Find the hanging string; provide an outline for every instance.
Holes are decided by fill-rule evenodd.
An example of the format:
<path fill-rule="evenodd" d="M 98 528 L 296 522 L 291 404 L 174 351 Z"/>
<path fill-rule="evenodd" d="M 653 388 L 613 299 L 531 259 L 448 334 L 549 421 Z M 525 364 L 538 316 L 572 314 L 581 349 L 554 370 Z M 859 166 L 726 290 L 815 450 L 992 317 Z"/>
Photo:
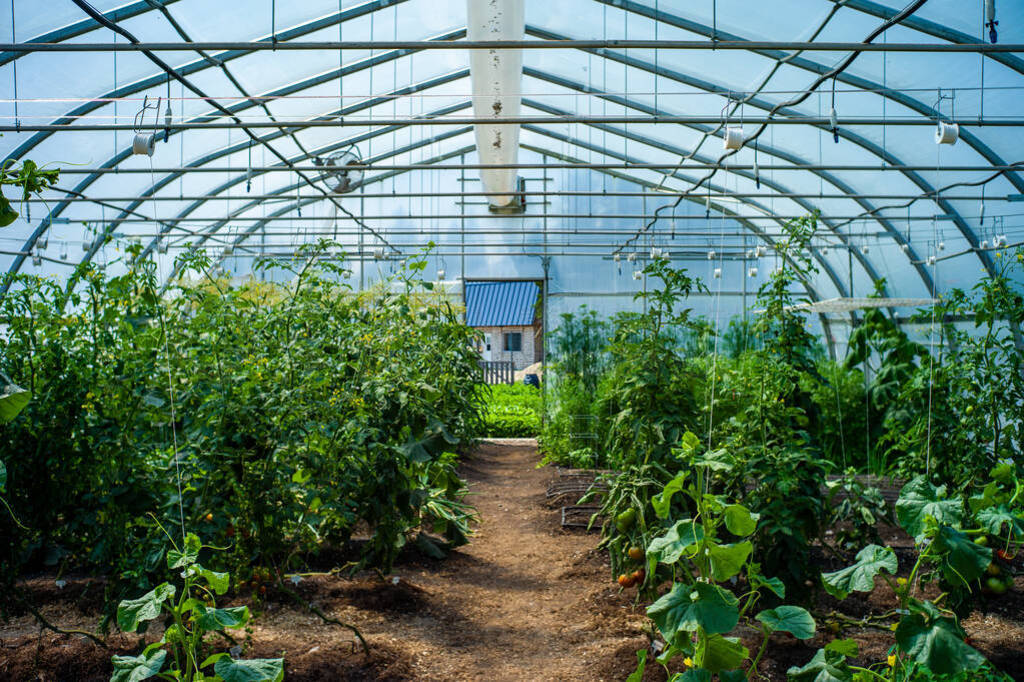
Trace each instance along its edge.
<path fill-rule="evenodd" d="M 20 128 L 20 123 L 18 97 L 17 59 L 13 59 L 12 64 L 13 86 L 15 124 L 16 128 Z M 11 29 L 12 43 L 16 43 L 15 0 L 11 0 Z"/>
<path fill-rule="evenodd" d="M 158 308 L 167 371 L 170 411 L 170 423 L 172 435 L 172 444 L 178 497 L 179 517 L 183 547 L 185 542 L 186 534 L 183 506 L 183 492 L 180 465 L 179 448 L 176 427 L 176 404 L 169 343 L 163 309 Z M 164 282 L 163 267 L 163 258 L 155 257 L 158 271 L 158 281 Z M 159 209 L 154 194 L 152 213 L 155 225 L 160 225 L 158 214 Z M 156 185 L 155 171 L 153 165 L 153 158 L 149 157 L 152 185 Z"/>

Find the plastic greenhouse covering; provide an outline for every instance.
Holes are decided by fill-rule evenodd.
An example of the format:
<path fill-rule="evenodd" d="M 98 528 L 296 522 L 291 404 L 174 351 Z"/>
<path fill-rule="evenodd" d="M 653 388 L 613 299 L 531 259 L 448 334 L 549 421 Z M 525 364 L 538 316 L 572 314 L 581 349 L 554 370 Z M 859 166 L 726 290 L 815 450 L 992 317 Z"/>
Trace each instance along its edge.
<path fill-rule="evenodd" d="M 0 29 L 9 40 L 0 57 L 0 145 L 7 162 L 32 161 L 62 170 L 57 186 L 16 205 L 21 217 L 0 232 L 0 268 L 67 278 L 81 261 L 114 262 L 127 243 L 139 240 L 169 278 L 176 255 L 189 245 L 205 247 L 233 274 L 245 276 L 258 256 L 289 257 L 299 245 L 324 237 L 337 240 L 355 286 L 367 287 L 433 241 L 428 276 L 450 280 L 523 279 L 545 280 L 549 320 L 584 303 L 603 314 L 631 308 L 646 279 L 633 273 L 661 253 L 704 279 L 709 291 L 692 297 L 696 311 L 723 322 L 752 308 L 757 287 L 778 264 L 773 245 L 785 220 L 819 212 L 812 253 L 819 270 L 803 284 L 810 301 L 865 298 L 879 281 L 905 320 L 917 305 L 953 287 L 967 288 L 993 269 L 998 248 L 1024 242 L 1021 90 L 1024 86 L 1024 57 L 1006 46 L 1024 43 L 1024 4 L 998 1 L 998 43 L 990 43 L 984 2 L 932 0 L 899 18 L 907 3 L 890 0 L 699 0 L 563 0 L 553 3 L 526 2 L 523 40 L 550 44 L 523 48 L 516 171 L 526 206 L 522 212 L 490 211 L 476 144 L 465 0 L 261 1 L 145 0 L 91 3 L 100 14 L 144 44 L 165 44 L 148 54 L 71 2 L 14 1 L 0 8 Z M 811 320 L 840 354 L 857 306 L 818 307 Z M 332 157 L 361 163 L 356 187 L 332 194 L 319 164 Z M 131 153 L 139 132 L 156 135 L 153 155 Z M 939 124 L 958 125 L 956 144 L 936 143 Z M 876 32 L 872 45 L 913 45 L 915 49 L 850 50 Z M 738 149 L 724 149 L 726 133 L 740 136 Z M 108 49 L 70 50 L 68 44 L 106 45 Z M 835 50 L 808 48 L 809 43 L 837 43 Z M 302 42 L 322 44 L 318 49 L 286 49 Z M 590 43 L 555 48 L 562 39 Z M 993 49 L 949 49 L 985 43 Z"/>

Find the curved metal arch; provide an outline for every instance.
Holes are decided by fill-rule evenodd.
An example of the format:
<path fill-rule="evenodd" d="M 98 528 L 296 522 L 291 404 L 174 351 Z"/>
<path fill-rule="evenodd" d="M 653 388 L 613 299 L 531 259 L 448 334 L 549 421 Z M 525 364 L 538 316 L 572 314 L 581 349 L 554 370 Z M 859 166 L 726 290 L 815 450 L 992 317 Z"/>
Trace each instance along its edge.
<path fill-rule="evenodd" d="M 840 136 L 851 141 L 893 166 L 931 197 L 944 213 L 954 216 L 954 224 L 972 247 L 978 247 L 978 237 L 958 212 L 947 202 L 937 195 L 934 188 L 918 172 L 905 169 L 905 164 L 898 158 L 869 140 L 846 129 L 840 128 Z M 730 91 L 714 83 L 659 65 L 608 50 L 582 50 L 652 74 L 682 83 L 691 87 L 715 94 L 728 95 Z M 928 291 L 932 291 L 931 277 L 920 263 L 924 260 L 917 256 L 912 244 L 903 239 L 899 232 L 889 225 L 886 230 L 891 232 L 898 243 L 908 247 L 907 257 L 926 283 Z M 1003 160 L 972 135 L 975 150 L 992 163 L 1005 164 Z M 993 264 L 988 253 L 976 251 L 977 256 L 989 274 L 993 274 Z M 747 104 L 768 111 L 773 105 L 753 97 Z M 608 101 L 640 109 L 630 99 L 616 97 Z M 541 36 L 555 40 L 567 37 L 544 30 Z M 782 115 L 793 115 L 798 112 L 783 108 L 778 113 Z M 812 173 L 824 177 L 832 174 L 808 169 Z M 879 216 L 870 217 L 884 223 L 885 219 Z M 868 211 L 871 205 L 865 201 L 862 205 Z M 822 73 L 828 71 L 827 67 L 819 65 Z M 1006 173 L 1015 176 L 1010 181 L 1019 180 L 1014 173 Z M 863 81 L 865 87 L 872 85 L 869 81 Z M 989 155 L 975 146 L 980 145 Z M 794 59 L 787 62 L 793 64 L 799 60 Z M 730 35 L 730 39 L 744 40 Z M 815 126 L 824 131 L 825 126 Z M 765 148 L 758 144 L 758 151 Z M 863 201 L 852 196 L 859 203 Z M 846 74 L 840 74 L 840 80 Z"/>
<path fill-rule="evenodd" d="M 355 105 L 341 112 L 330 112 L 318 118 L 325 118 L 371 106 L 384 100 L 385 97 L 422 90 L 463 77 L 469 73 L 465 69 L 424 83 L 416 84 L 373 100 Z M 328 82 L 339 76 L 343 76 L 346 71 L 350 72 L 375 65 L 371 63 L 357 63 L 343 69 L 333 70 L 306 80 L 286 86 L 275 91 L 267 96 L 277 96 L 300 91 L 306 88 Z M 587 87 L 560 77 L 534 70 L 526 69 L 527 75 L 544 79 L 564 87 L 578 91 L 587 91 Z M 155 185 L 140 195 L 140 200 L 131 204 L 127 210 L 131 210 L 138 207 L 147 198 L 180 176 L 180 173 L 168 175 Z M 222 156 L 245 149 L 245 143 L 240 143 L 233 148 L 228 148 L 206 156 L 199 160 L 191 163 L 190 166 L 200 166 Z M 829 174 L 821 172 L 822 176 L 841 191 L 855 197 L 855 193 L 850 188 Z M 797 165 L 801 164 L 801 159 L 783 157 L 782 153 L 769 147 L 764 149 L 764 153 L 778 156 Z M 878 279 L 877 273 L 858 255 L 858 261 L 864 268 L 870 278 Z M 626 100 L 622 100 L 618 103 L 644 111 L 649 111 L 644 105 Z M 233 185 L 239 183 L 240 179 L 227 182 L 210 193 L 216 194 Z M 88 253 L 82 262 L 88 261 L 95 253 L 97 249 L 95 245 Z M 279 138 L 284 133 L 274 133 L 263 138 L 269 140 Z M 204 202 L 200 201 L 189 208 L 189 213 Z M 838 237 L 845 242 L 845 238 L 840 232 L 835 232 Z M 114 165 L 119 159 L 109 161 L 107 165 Z M 872 208 L 863 201 L 862 206 L 867 209 Z M 802 204 L 809 210 L 813 208 L 808 204 Z M 696 129 L 705 130 L 700 126 L 692 126 Z M 84 180 L 76 190 L 81 190 Z M 656 113 L 657 110 L 649 109 L 650 113 Z M 741 174 L 746 177 L 751 178 L 750 174 Z M 58 206 L 58 211 L 63 210 L 63 206 Z M 928 287 L 928 283 L 925 279 L 925 286 Z M 394 55 L 394 59 L 402 55 Z M 391 126 L 385 130 L 391 131 Z M 166 227 L 162 232 L 167 233 Z M 197 121 L 204 117 L 197 117 Z M 152 243 L 147 249 L 152 248 Z M 301 128 L 300 124 L 295 128 Z"/>
<path fill-rule="evenodd" d="M 396 94 L 409 94 L 465 77 L 469 70 L 448 74 L 403 88 L 323 115 L 317 118 L 331 118 L 337 115 L 345 115 L 378 105 Z M 406 126 L 388 126 L 375 129 L 338 143 L 324 146 L 313 150 L 312 155 L 326 153 L 359 142 L 395 132 Z M 115 224 L 160 190 L 186 173 L 176 172 L 167 175 L 140 195 L 139 199 L 131 203 L 111 224 Z M 245 150 L 249 142 L 243 141 L 234 145 L 206 155 L 190 163 L 188 167 L 199 167 L 225 156 Z M 244 181 L 246 176 L 235 176 L 207 192 L 208 196 L 214 196 Z M 441 116 L 468 108 L 471 103 L 465 102 L 428 112 L 427 116 Z M 175 216 L 176 220 L 186 217 L 207 202 L 203 199 L 193 202 Z M 83 256 L 82 263 L 89 262 L 98 249 L 95 245 Z M 175 228 L 175 223 L 163 225 L 160 232 L 161 237 Z M 149 253 L 155 246 L 160 237 L 155 237 L 144 249 L 143 254 Z M 282 132 L 275 132 L 261 138 L 270 141 L 286 135 Z M 309 156 L 304 154 L 293 157 L 292 161 L 299 161 Z M 292 130 L 301 129 L 302 125 L 297 125 Z M 265 173 L 253 173 L 253 178 Z"/>
<path fill-rule="evenodd" d="M 984 38 L 970 35 L 933 21 L 912 15 L 902 21 L 901 25 L 931 36 L 939 38 L 948 42 L 961 44 L 980 43 L 984 42 Z M 835 4 L 839 4 L 862 13 L 888 20 L 897 14 L 898 10 L 867 0 L 830 0 Z M 997 55 L 993 53 L 985 55 L 1024 75 L 1024 60 L 1011 53 L 1004 53 Z"/>
<path fill-rule="evenodd" d="M 695 33 L 724 40 L 743 41 L 748 39 L 727 32 L 716 30 L 706 25 L 637 3 L 632 0 L 595 0 L 600 3 L 611 5 L 633 13 Z M 874 89 L 880 95 L 928 116 L 939 118 L 939 112 L 916 99 L 899 92 L 881 87 L 877 83 L 845 73 L 837 74 L 836 80 L 864 89 Z M 989 253 L 977 249 L 979 242 L 976 234 L 959 213 L 948 201 L 934 198 L 944 214 L 953 215 L 953 222 L 971 247 L 989 276 L 995 275 L 994 264 Z M 809 59 L 772 50 L 750 50 L 755 53 L 780 61 L 784 59 L 787 64 L 821 75 L 828 72 L 832 68 Z M 1004 160 L 969 130 L 967 136 L 960 136 L 993 165 L 1006 165 Z M 903 162 L 870 142 L 870 147 L 864 147 L 884 160 L 898 166 L 904 166 Z M 925 191 L 932 194 L 936 191 L 917 172 L 902 170 L 904 174 Z M 1005 177 L 1020 191 L 1024 192 L 1024 180 L 1015 172 L 1006 172 Z M 848 131 L 840 130 L 840 135 L 852 140 Z M 907 253 L 912 262 L 922 260 Z M 608 50 L 600 51 L 604 57 Z"/>
<path fill-rule="evenodd" d="M 39 35 L 22 42 L 29 44 L 44 43 L 58 43 L 78 37 L 101 27 L 95 20 L 89 17 Z M 142 0 L 102 13 L 106 18 L 114 22 L 126 20 L 157 9 L 154 4 L 153 0 Z M 9 51 L 0 53 L 0 67 L 25 56 L 30 53 Z M 180 0 L 159 0 L 164 6 L 174 4 Z"/>
<path fill-rule="evenodd" d="M 370 0 L 340 13 L 336 12 L 278 33 L 274 36 L 265 36 L 253 42 L 288 41 L 371 13 L 410 0 Z M 217 68 L 220 63 L 228 62 L 253 53 L 253 50 L 231 50 L 212 55 L 217 64 L 203 57 L 174 68 L 183 76 L 188 76 L 209 68 Z M 165 84 L 169 77 L 163 73 L 158 73 L 99 95 L 96 99 L 107 99 L 125 97 Z M 79 117 L 103 107 L 107 102 L 87 102 L 52 121 L 52 125 L 67 125 L 72 131 L 74 121 Z M 4 159 L 18 159 L 51 135 L 56 134 L 52 131 L 37 132 Z M 434 37 L 427 40 L 447 39 L 454 40 L 465 35 L 465 28 L 443 35 L 452 37 Z M 414 53 L 419 50 L 395 50 L 379 53 L 383 55 L 400 51 L 401 56 Z M 243 102 L 244 106 L 228 107 L 233 113 L 256 105 Z"/>
<path fill-rule="evenodd" d="M 572 137 L 526 124 L 523 128 L 537 134 L 628 163 L 639 161 L 634 157 Z M 850 295 L 841 279 L 826 259 L 815 253 L 814 257 L 821 265 L 841 297 Z M 721 206 L 719 211 L 727 214 L 774 247 L 775 241 L 753 222 L 735 217 L 735 213 Z M 769 208 L 761 203 L 746 197 L 732 197 L 737 201 L 765 212 L 764 219 L 782 225 L 784 221 L 772 216 Z M 650 144 L 645 138 L 626 131 L 615 131 L 609 130 L 612 134 L 645 144 Z M 632 183 L 652 187 L 654 183 L 649 183 L 624 173 L 621 178 Z M 722 185 L 711 185 L 712 190 L 724 196 L 733 196 L 729 189 Z M 553 157 L 578 162 L 579 159 L 551 151 L 541 152 Z M 762 183 L 774 190 L 782 192 L 787 191 L 778 183 L 763 180 Z M 864 263 L 858 256 L 858 260 L 872 279 L 878 279 L 869 263 Z M 674 170 L 672 178 L 692 183 L 692 178 Z M 683 197 L 690 203 L 702 205 L 704 200 L 703 196 Z M 808 203 L 797 198 L 790 199 L 808 211 L 814 211 Z M 538 153 L 538 149 L 523 143 L 522 147 Z M 748 175 L 739 171 L 735 171 L 737 175 Z M 617 175 L 608 169 L 610 175 Z M 712 199 L 711 204 L 717 203 Z"/>
<path fill-rule="evenodd" d="M 724 89 L 712 83 L 707 83 L 681 73 L 664 70 L 666 73 L 658 73 L 663 69 L 639 60 L 635 60 L 608 50 L 598 50 L 594 51 L 586 50 L 604 58 L 608 58 L 625 63 L 636 68 L 640 68 L 664 77 L 675 79 L 706 91 L 724 93 Z M 351 18 L 389 6 L 406 0 L 377 0 L 349 10 L 345 13 L 340 14 L 336 13 L 324 18 L 308 24 L 303 24 L 280 35 L 284 37 L 291 38 L 308 32 L 310 25 L 315 25 L 315 30 L 339 21 L 345 21 Z M 929 283 L 930 276 L 919 263 L 921 259 L 913 251 L 913 246 L 905 242 L 899 232 L 886 225 L 887 230 L 893 234 L 899 244 L 908 244 L 908 259 L 918 272 L 930 292 L 933 288 Z M 977 246 L 977 240 L 973 232 L 966 224 L 955 209 L 947 202 L 937 201 L 943 211 L 956 217 L 954 221 L 958 228 L 973 246 Z M 688 24 L 682 27 L 699 32 L 698 28 L 703 25 L 696 22 L 687 22 L 678 17 L 659 11 L 653 18 L 660 21 L 672 22 L 666 20 L 666 16 L 674 21 L 682 21 Z M 616 0 L 628 11 L 638 12 L 649 16 L 650 7 L 645 12 L 643 7 L 626 0 Z M 528 32 L 541 38 L 556 39 L 563 37 L 543 29 L 529 27 Z M 908 171 L 900 171 L 911 177 L 912 181 L 927 192 L 933 191 L 926 183 L 922 184 L 923 179 Z M 42 233 L 42 229 L 37 229 L 30 237 L 23 249 L 26 252 L 31 249 L 39 235 Z M 451 40 L 464 34 L 464 28 L 433 39 L 446 39 Z M 412 51 L 394 51 L 385 58 L 381 58 L 382 62 L 391 59 L 396 59 Z M 987 254 L 978 253 L 979 258 L 986 267 L 991 271 L 991 260 L 986 258 Z M 12 271 L 18 270 L 24 261 L 24 256 L 19 256 L 12 265 Z M 374 65 L 374 63 L 365 63 L 358 67 L 353 66 L 351 72 L 357 71 L 361 68 L 367 68 Z M 79 191 L 92 182 L 83 181 L 75 190 Z M 201 66 L 197 70 L 211 66 L 203 59 L 201 63 L 207 66 Z M 241 56 L 250 52 L 248 51 L 240 51 L 234 56 Z M 839 183 L 829 180 L 830 183 L 838 187 L 846 183 Z M 66 206 L 58 205 L 58 214 Z M 852 197 L 856 196 L 847 189 L 844 189 Z M 325 82 L 331 78 L 323 78 L 318 82 Z M 143 79 L 143 84 L 153 79 Z M 820 65 L 814 65 L 820 69 L 826 68 Z M 843 131 L 844 135 L 849 137 L 848 131 Z M 884 219 L 876 218 L 880 222 L 885 223 Z M 703 27 L 703 31 L 708 32 L 709 28 Z M 25 144 L 33 144 L 32 139 Z M 869 150 L 878 155 L 876 151 L 869 148 Z M 894 165 L 902 166 L 902 163 L 898 162 Z M 630 106 L 636 103 L 626 102 Z M 202 120 L 201 116 L 195 120 Z M 248 108 L 243 106 L 237 109 Z M 337 74 L 341 77 L 345 74 Z M 824 172 L 820 176 L 825 177 Z M 809 60 L 804 60 L 812 64 Z M 36 135 L 33 139 L 40 136 Z M 371 60 L 363 60 L 368 62 Z"/>
<path fill-rule="evenodd" d="M 626 11 L 700 35 L 713 39 L 746 42 L 750 39 L 691 20 L 629 0 L 595 0 L 601 3 L 619 7 Z M 893 90 L 873 81 L 843 72 L 836 76 L 836 80 L 864 90 L 869 90 L 930 118 L 941 119 L 941 114 L 924 102 L 897 90 Z M 820 75 L 831 71 L 832 67 L 805 57 L 791 55 L 779 50 L 749 50 L 754 53 Z M 1004 160 L 969 130 L 964 130 L 960 137 L 993 165 L 1006 165 Z M 1024 61 L 1008 53 L 1009 60 L 1004 62 L 1014 70 L 1024 74 Z M 952 42 L 962 42 L 949 37 L 957 35 L 966 38 L 968 43 L 985 41 L 951 31 L 950 35 L 931 34 Z M 1006 173 L 1012 184 L 1020 191 L 1024 192 L 1024 181 L 1016 172 Z M 921 26 L 932 23 L 912 16 L 901 24 L 916 23 Z M 885 18 L 890 18 L 897 13 L 893 9 Z M 871 3 L 859 3 L 863 8 Z"/>
<path fill-rule="evenodd" d="M 658 147 L 682 155 L 687 151 L 660 140 L 624 130 L 609 124 L 584 124 L 596 129 L 608 132 L 653 147 Z M 770 146 L 766 147 L 759 146 L 758 150 L 799 166 L 804 162 L 796 156 L 782 152 Z M 855 197 L 850 188 L 826 171 L 815 172 L 856 201 Z M 855 254 L 858 261 L 872 281 L 877 281 L 880 277 L 868 260 L 862 258 L 862 254 Z M 829 227 L 841 242 L 849 248 L 847 236 L 836 230 L 829 220 L 823 218 L 822 222 Z M 756 180 L 752 172 L 722 167 L 726 172 L 734 174 L 749 180 Z M 565 113 L 552 106 L 524 99 L 524 103 L 531 101 L 530 106 L 555 113 Z M 787 197 L 809 212 L 814 212 L 814 206 L 804 199 Z M 761 182 L 778 191 L 788 193 L 786 189 L 779 183 L 761 178 Z M 653 113 L 660 110 L 635 103 L 630 103 L 623 105 L 640 110 L 648 110 Z M 549 134 L 526 123 L 523 128 L 533 130 L 542 134 Z M 704 156 L 694 155 L 699 160 L 706 163 L 715 161 Z M 864 208 L 871 208 L 870 204 L 863 199 L 856 202 Z M 710 130 L 707 126 L 688 126 L 701 131 Z M 890 232 L 884 220 L 877 220 L 886 231 Z M 926 277 L 923 281 L 927 287 L 930 282 Z M 559 84 L 563 84 L 563 79 L 559 78 Z M 577 83 L 576 87 L 587 87 Z"/>
<path fill-rule="evenodd" d="M 775 241 L 749 220 L 737 217 L 731 210 L 717 202 L 711 202 L 717 211 L 728 216 L 749 230 L 753 236 L 774 247 Z M 293 202 L 268 215 L 267 219 L 284 216 L 291 211 L 316 202 L 323 199 L 310 198 Z M 654 188 L 654 184 L 626 173 L 603 169 L 594 169 L 599 172 L 604 173 L 637 185 Z M 243 242 L 256 233 L 267 223 L 266 219 L 256 223 L 237 235 L 232 245 L 238 247 L 243 246 Z M 818 313 L 829 347 L 830 355 L 834 359 L 836 355 L 830 322 L 824 314 Z M 438 163 L 474 150 L 475 146 L 470 145 L 424 161 L 428 164 Z M 582 163 L 581 159 L 522 144 L 521 147 L 542 155 L 546 155 L 577 163 Z M 818 256 L 814 256 L 824 267 L 830 279 L 842 295 L 845 291 L 840 279 L 836 276 L 830 265 Z M 811 299 L 817 301 L 821 298 L 813 284 L 802 277 L 801 282 Z M 395 170 L 375 176 L 367 185 L 409 172 L 410 171 Z M 754 206 L 767 212 L 767 208 L 754 201 L 743 198 L 737 198 L 742 203 Z M 287 195 L 294 189 L 295 184 L 276 190 L 273 194 Z M 176 267 L 168 276 L 168 282 L 175 277 L 179 271 Z M 430 144 L 432 140 L 424 140 L 417 142 L 416 147 Z M 379 159 L 389 158 L 393 153 L 381 154 Z M 250 202 L 250 208 L 257 207 L 259 201 Z M 727 188 L 718 188 L 724 194 L 728 194 Z M 212 235 L 205 235 L 199 243 L 204 243 L 206 238 Z M 690 200 L 700 204 L 698 197 Z M 217 224 L 222 226 L 227 220 Z M 217 262 L 223 261 L 223 255 Z M 855 319 L 855 315 L 851 312 L 851 317 Z M 465 134 L 471 130 L 467 128 Z"/>
<path fill-rule="evenodd" d="M 908 256 L 911 261 L 922 276 L 926 283 L 926 285 L 930 291 L 931 290 L 926 281 L 928 277 L 927 272 L 922 272 L 922 267 L 914 262 L 921 260 L 915 256 L 917 254 L 908 253 Z M 375 3 L 367 3 L 355 9 L 365 8 L 370 6 L 374 6 L 378 5 L 387 6 L 391 4 L 395 4 L 395 2 L 379 2 Z M 952 214 L 957 215 L 955 210 L 947 203 L 943 202 L 939 202 L 944 211 Z M 296 28 L 291 30 L 291 33 L 295 34 L 299 34 L 309 26 L 307 23 Z M 612 53 L 608 51 L 599 51 L 599 56 L 607 57 L 614 57 L 616 53 Z M 34 234 L 30 239 L 31 243 L 27 244 L 27 249 L 30 249 L 35 240 L 38 236 L 38 234 Z M 899 235 L 898 231 L 893 230 L 892 232 L 896 238 L 898 242 L 903 243 L 902 239 Z M 967 227 L 961 220 L 959 224 L 958 222 L 958 226 L 963 232 L 963 227 Z M 18 268 L 24 260 L 24 256 L 19 257 L 21 262 L 16 263 Z M 330 25 L 330 19 L 320 20 L 320 23 L 326 22 Z M 461 35 L 465 31 L 459 30 L 461 31 L 452 32 L 455 34 Z M 979 254 L 979 258 L 981 258 L 984 264 L 985 260 L 983 256 Z M 533 29 L 537 32 L 542 32 L 542 29 Z M 334 14 L 336 15 L 328 15 L 331 16 L 337 17 L 341 15 Z M 396 55 L 392 58 L 396 58 L 399 56 L 405 56 L 403 55 Z M 856 196 L 851 193 L 851 198 Z M 632 8 L 632 3 L 625 3 L 630 5 Z M 367 11 L 375 11 L 375 9 L 371 9 Z M 896 165 L 899 166 L 903 164 L 897 163 Z M 906 171 L 900 171 L 904 173 L 909 173 Z M 722 91 L 720 87 L 717 91 Z M 63 206 L 59 208 L 63 211 Z M 712 84 L 711 83 L 712 87 L 717 87 Z M 395 0 L 398 1 L 406 1 L 404 0 Z M 448 39 L 452 39 L 449 35 Z M 350 13 L 354 10 L 349 10 Z M 846 191 L 849 193 L 849 190 L 843 190 Z M 969 243 L 971 238 L 968 238 Z M 659 14 L 665 14 L 664 12 Z M 243 52 L 243 54 L 249 52 Z M 922 187 L 923 190 L 926 187 Z M 836 185 L 838 188 L 839 184 Z M 337 19 L 335 19 L 336 24 Z M 237 56 L 242 56 L 240 54 Z M 285 34 L 281 34 L 282 36 Z M 921 186 L 919 182 L 919 186 Z M 968 231 L 970 231 L 968 227 Z M 910 248 L 912 249 L 912 245 Z"/>
<path fill-rule="evenodd" d="M 373 55 L 346 66 L 331 70 L 264 94 L 264 97 L 283 96 L 332 81 L 337 78 L 405 56 L 412 51 L 396 50 Z M 468 75 L 468 69 L 428 80 L 423 84 L 412 85 L 384 96 L 378 96 L 344 109 L 317 117 L 321 119 L 377 105 L 384 102 L 385 98 L 397 94 L 410 94 Z M 28 237 L 22 248 L 22 255 L 16 256 L 8 271 L 17 272 L 25 261 L 25 256 L 34 246 L 37 240 L 52 224 L 52 220 L 60 215 L 70 203 L 65 201 L 58 201 L 47 216 Z M 112 168 L 130 156 L 130 149 L 125 149 L 103 163 L 99 168 Z M 81 193 L 101 176 L 95 173 L 85 176 L 72 190 Z M 227 154 L 243 150 L 249 143 L 245 142 L 204 158 L 207 162 Z M 259 106 L 258 97 L 229 107 L 235 113 Z M 289 135 L 285 130 L 280 129 L 259 139 L 270 141 Z M 162 186 L 179 177 L 181 173 L 167 175 Z M 209 118 L 208 113 L 193 118 L 189 122 L 201 122 Z M 9 286 L 0 286 L 0 297 L 6 294 Z M 452 34 L 443 34 L 432 39 L 445 40 Z M 287 129 L 294 132 L 304 126 L 298 124 Z M 142 202 L 133 202 L 128 210 L 137 207 Z M 183 134 L 182 130 L 172 130 L 171 135 Z M 87 254 L 90 259 L 95 252 L 95 248 Z M 147 192 L 140 196 L 147 197 L 153 192 Z"/>

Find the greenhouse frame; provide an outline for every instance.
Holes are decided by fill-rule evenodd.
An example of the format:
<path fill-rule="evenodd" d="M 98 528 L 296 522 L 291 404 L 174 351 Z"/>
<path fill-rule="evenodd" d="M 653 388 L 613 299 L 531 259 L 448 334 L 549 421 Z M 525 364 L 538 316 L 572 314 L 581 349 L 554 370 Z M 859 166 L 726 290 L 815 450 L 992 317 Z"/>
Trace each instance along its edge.
<path fill-rule="evenodd" d="M 1007 0 L 563 0 L 546 4 L 524 0 L 228 0 L 14 0 L 0 8 L 0 182 L 0 480 L 4 640 L 36 624 L 77 647 L 67 662 L 0 653 L 0 677 L 62 679 L 371 679 L 875 680 L 1022 679 L 1024 503 L 1024 213 L 1024 4 Z M 404 623 L 402 647 L 357 612 L 363 589 L 407 605 L 452 591 L 471 614 L 515 583 L 528 624 L 561 644 L 534 644 L 499 617 L 494 642 L 462 632 L 459 617 L 430 625 L 472 643 L 454 652 Z M 542 599 L 518 550 L 534 541 L 592 601 L 554 606 L 573 622 L 600 608 L 629 611 L 585 630 L 606 650 L 601 657 L 530 609 Z M 38 591 L 55 582 L 82 591 L 105 585 L 88 622 L 60 624 Z M 322 652 L 304 659 L 265 605 L 313 612 Z M 491 542 L 538 515 L 558 529 Z M 254 625 L 269 637 L 239 647 L 228 633 Z M 494 562 L 497 578 L 457 580 L 482 568 L 466 561 Z M 455 567 L 419 569 L 409 551 Z M 173 634 L 144 634 L 145 612 Z M 518 499 L 511 489 L 546 493 L 546 503 Z M 140 637 L 113 645 L 113 629 Z M 342 588 L 350 602 L 322 601 Z"/>

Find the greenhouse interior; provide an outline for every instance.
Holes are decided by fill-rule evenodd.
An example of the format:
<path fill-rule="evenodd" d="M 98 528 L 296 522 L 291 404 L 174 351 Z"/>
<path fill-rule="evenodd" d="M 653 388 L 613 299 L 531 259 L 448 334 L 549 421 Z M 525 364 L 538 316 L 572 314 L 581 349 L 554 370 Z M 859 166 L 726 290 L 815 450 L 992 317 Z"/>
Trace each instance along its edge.
<path fill-rule="evenodd" d="M 0 272 L 0 681 L 533 680 L 911 682 L 1024 680 L 1024 212 L 1024 3 L 1007 0 L 562 0 L 551 4 L 522 0 L 11 0 L 0 7 Z"/>

